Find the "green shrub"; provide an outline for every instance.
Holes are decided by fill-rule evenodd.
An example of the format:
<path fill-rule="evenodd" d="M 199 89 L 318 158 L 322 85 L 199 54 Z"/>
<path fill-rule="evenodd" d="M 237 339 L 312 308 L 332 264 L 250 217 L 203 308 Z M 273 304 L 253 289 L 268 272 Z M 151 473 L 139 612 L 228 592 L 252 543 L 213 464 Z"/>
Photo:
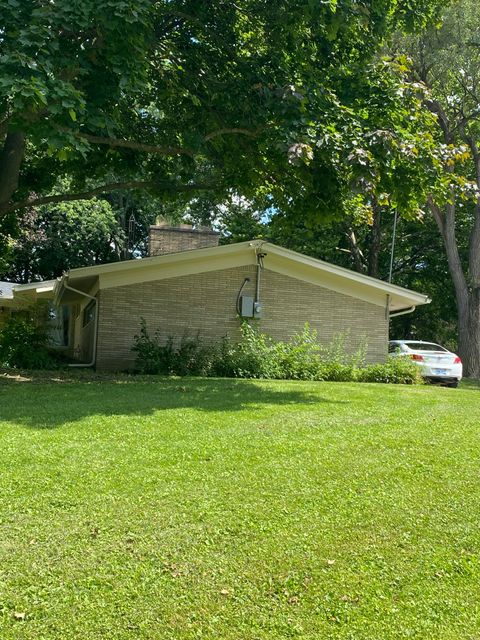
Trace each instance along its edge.
<path fill-rule="evenodd" d="M 390 356 L 385 364 L 377 364 L 367 366 L 358 370 L 357 375 L 357 380 L 361 382 L 394 383 L 392 384 L 423 384 L 423 379 L 419 367 L 408 358 Z"/>
<path fill-rule="evenodd" d="M 137 353 L 136 364 L 136 369 L 139 373 L 146 374 L 175 375 L 181 376 L 192 375 L 208 375 L 212 365 L 212 353 L 207 347 L 203 346 L 198 335 L 194 338 L 184 335 L 176 348 L 173 337 L 167 338 L 165 345 L 161 343 L 158 330 L 151 338 L 146 326 L 146 320 L 141 318 L 140 335 L 135 335 L 132 350 Z"/>
<path fill-rule="evenodd" d="M 347 365 L 351 367 L 356 368 L 364 366 L 365 362 L 367 347 L 366 337 L 364 336 L 359 346 L 356 351 L 352 353 L 348 353 L 345 345 L 346 341 L 350 339 L 350 333 L 348 331 L 344 333 L 338 333 L 334 335 L 332 340 L 329 344 L 320 346 L 321 359 L 325 362 L 334 363 L 341 365 Z"/>
<path fill-rule="evenodd" d="M 241 339 L 236 343 L 226 336 L 218 345 L 208 348 L 203 346 L 199 337 L 193 338 L 184 335 L 177 348 L 172 337 L 168 338 L 165 344 L 161 343 L 157 332 L 153 338 L 149 336 L 145 322 L 142 318 L 140 333 L 135 339 L 133 349 L 137 354 L 137 367 L 138 372 L 171 375 L 206 375 L 223 377 L 308 380 L 347 382 L 351 381 L 414 384 L 422 381 L 418 367 L 410 359 L 390 358 L 385 364 L 364 366 L 366 347 L 364 342 L 354 354 L 346 353 L 345 342 L 348 336 L 338 334 L 328 346 L 319 344 L 316 331 L 306 325 L 301 333 L 296 334 L 288 341 L 276 341 L 245 321 L 241 326 Z"/>
<path fill-rule="evenodd" d="M 6 322 L 0 332 L 0 366 L 29 369 L 51 369 L 58 366 L 58 360 L 49 350 L 49 339 L 45 327 L 33 318 L 16 316 L 11 316 Z"/>
<path fill-rule="evenodd" d="M 275 343 L 274 354 L 281 372 L 281 378 L 290 379 L 313 380 L 322 379 L 321 345 L 318 343 L 316 331 L 311 329 L 307 323 L 301 333 L 295 335 L 287 342 L 279 341 Z"/>
<path fill-rule="evenodd" d="M 356 374 L 358 370 L 354 365 L 337 362 L 322 361 L 320 367 L 318 380 L 338 382 L 347 382 L 356 380 Z"/>
<path fill-rule="evenodd" d="M 245 321 L 241 327 L 241 339 L 237 344 L 225 339 L 216 353 L 216 360 L 212 368 L 215 375 L 223 375 L 231 377 L 312 380 L 347 381 L 355 379 L 355 371 L 364 360 L 366 348 L 364 342 L 354 354 L 347 354 L 345 348 L 346 335 L 337 335 L 329 345 L 321 345 L 318 341 L 317 332 L 306 324 L 302 332 L 296 334 L 288 341 L 276 341 Z"/>
<path fill-rule="evenodd" d="M 212 371 L 213 375 L 224 375 L 229 377 L 250 378 L 267 378 L 274 379 L 282 377 L 278 361 L 274 356 L 276 344 L 272 338 L 259 332 L 246 322 L 241 325 L 242 338 L 238 343 L 232 343 L 229 338 L 225 338 L 219 348 L 213 350 L 213 357 L 214 361 Z"/>

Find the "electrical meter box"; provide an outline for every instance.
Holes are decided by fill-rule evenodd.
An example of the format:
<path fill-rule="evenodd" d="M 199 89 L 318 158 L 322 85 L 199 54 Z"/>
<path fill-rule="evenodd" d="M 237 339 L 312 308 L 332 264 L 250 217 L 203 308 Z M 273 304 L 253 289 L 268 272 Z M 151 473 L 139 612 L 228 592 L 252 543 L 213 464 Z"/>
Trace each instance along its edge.
<path fill-rule="evenodd" d="M 254 298 L 251 296 L 242 296 L 241 299 L 240 312 L 241 310 L 241 316 L 247 318 L 254 318 Z"/>

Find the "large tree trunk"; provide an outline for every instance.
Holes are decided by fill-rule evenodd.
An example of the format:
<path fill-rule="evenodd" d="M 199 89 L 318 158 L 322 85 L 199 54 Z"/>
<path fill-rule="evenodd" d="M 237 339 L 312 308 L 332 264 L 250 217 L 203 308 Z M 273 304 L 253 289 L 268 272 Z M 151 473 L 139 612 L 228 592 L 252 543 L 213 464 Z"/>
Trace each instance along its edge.
<path fill-rule="evenodd" d="M 464 370 L 464 376 L 474 378 L 480 378 L 480 291 L 477 287 L 468 295 L 468 303 L 466 311 L 459 311 L 459 353 L 462 359 Z"/>
<path fill-rule="evenodd" d="M 469 377 L 480 378 L 480 197 L 477 197 L 474 212 L 474 219 L 469 238 L 468 267 L 468 306 L 459 328 L 459 342 L 466 372 Z M 480 154 L 476 143 L 473 137 L 466 136 L 472 154 L 475 170 L 477 188 L 480 188 Z"/>
<path fill-rule="evenodd" d="M 430 209 L 436 221 L 444 242 L 449 268 L 455 290 L 458 315 L 459 353 L 463 363 L 465 377 L 480 378 L 480 283 L 475 281 L 476 265 L 480 263 L 480 245 L 470 246 L 469 271 L 473 287 L 468 285 L 462 265 L 457 243 L 455 229 L 455 206 L 454 202 L 446 205 L 443 212 L 431 198 L 429 202 Z"/>
<path fill-rule="evenodd" d="M 25 136 L 23 132 L 19 131 L 7 133 L 4 142 L 3 148 L 0 154 L 0 217 L 6 209 L 13 195 L 18 188 L 20 169 L 24 155 L 25 147 Z"/>

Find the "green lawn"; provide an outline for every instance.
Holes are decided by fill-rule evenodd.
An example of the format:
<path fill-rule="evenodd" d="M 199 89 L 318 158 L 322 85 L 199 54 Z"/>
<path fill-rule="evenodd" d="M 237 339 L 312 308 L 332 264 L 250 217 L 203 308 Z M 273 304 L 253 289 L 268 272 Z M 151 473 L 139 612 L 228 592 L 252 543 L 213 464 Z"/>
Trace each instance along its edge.
<path fill-rule="evenodd" d="M 4 640 L 206 639 L 230 640 L 283 638 L 373 640 L 408 638 L 474 640 L 480 637 L 480 390 L 471 384 L 460 389 L 329 383 L 129 379 L 88 378 L 79 374 L 71 381 L 13 381 L 0 376 L 0 638 Z"/>

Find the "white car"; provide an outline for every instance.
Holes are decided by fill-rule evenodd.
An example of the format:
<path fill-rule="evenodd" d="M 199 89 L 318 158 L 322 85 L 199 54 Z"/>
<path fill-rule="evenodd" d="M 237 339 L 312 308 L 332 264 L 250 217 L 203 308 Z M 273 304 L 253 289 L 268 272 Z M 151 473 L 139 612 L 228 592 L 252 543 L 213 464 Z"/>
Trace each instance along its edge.
<path fill-rule="evenodd" d="M 410 357 L 414 362 L 420 366 L 422 376 L 430 381 L 441 382 L 452 387 L 457 387 L 459 382 L 462 378 L 463 369 L 460 357 L 437 344 L 428 342 L 408 340 L 393 340 L 389 342 L 389 351 L 390 355 L 403 357 Z"/>

